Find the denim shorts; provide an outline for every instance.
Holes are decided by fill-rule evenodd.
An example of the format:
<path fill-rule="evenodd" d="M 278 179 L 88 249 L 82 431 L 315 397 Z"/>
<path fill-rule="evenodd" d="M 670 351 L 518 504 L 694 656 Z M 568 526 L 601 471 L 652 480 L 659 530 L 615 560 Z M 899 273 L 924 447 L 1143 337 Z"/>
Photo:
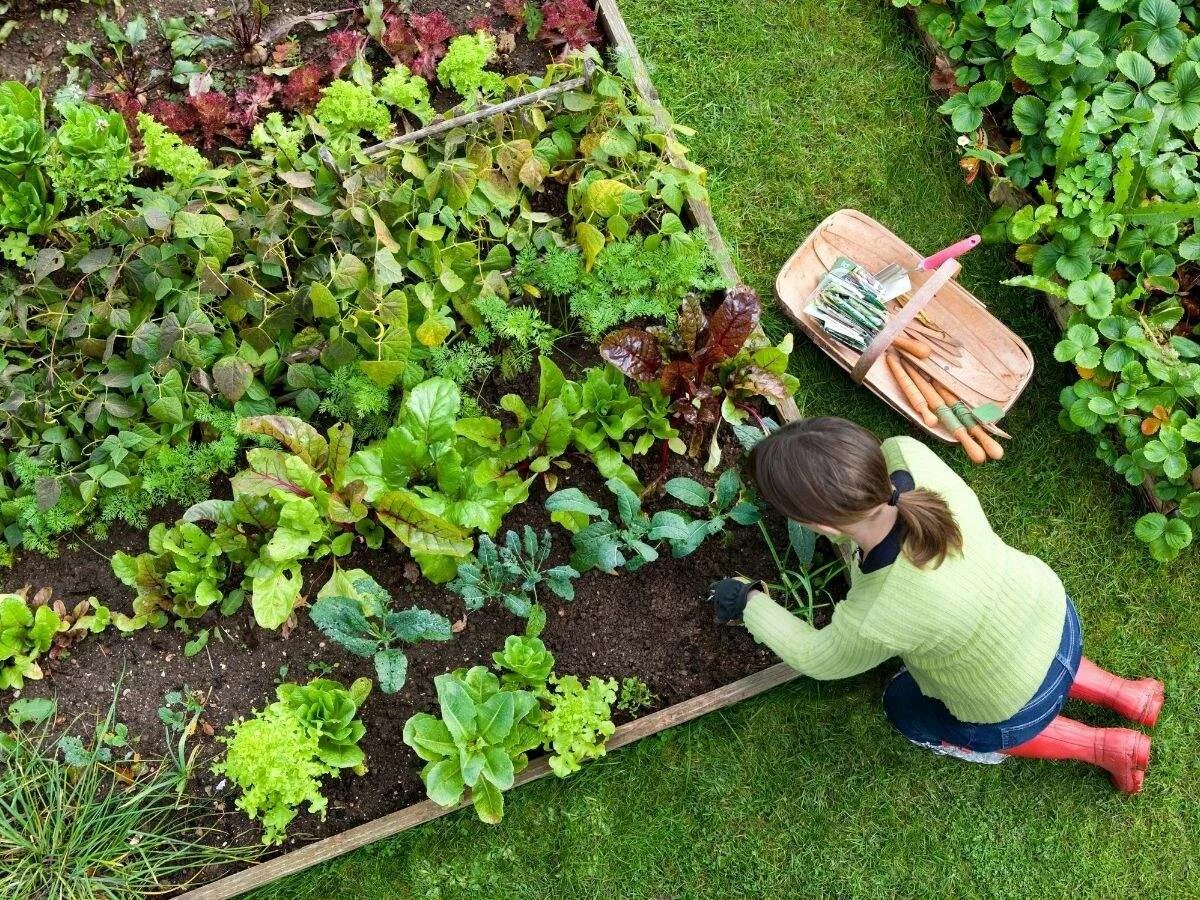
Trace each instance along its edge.
<path fill-rule="evenodd" d="M 1012 717 L 999 723 L 985 724 L 963 722 L 955 718 L 940 700 L 925 696 L 908 670 L 904 668 L 888 683 L 883 698 L 884 710 L 892 724 L 914 743 L 936 747 L 943 743 L 979 753 L 992 753 L 1017 746 L 1033 738 L 1052 722 L 1063 706 L 1076 676 L 1082 655 L 1082 630 L 1074 604 L 1068 595 L 1062 639 L 1044 680 L 1032 699 Z"/>

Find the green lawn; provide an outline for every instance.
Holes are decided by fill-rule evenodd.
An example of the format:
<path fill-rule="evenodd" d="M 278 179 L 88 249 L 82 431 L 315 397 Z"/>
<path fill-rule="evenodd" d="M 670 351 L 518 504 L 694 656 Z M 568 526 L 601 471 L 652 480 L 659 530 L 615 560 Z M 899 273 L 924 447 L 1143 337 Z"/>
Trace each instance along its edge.
<path fill-rule="evenodd" d="M 1116 795 L 1105 778 L 1080 766 L 1013 760 L 996 767 L 976 767 L 919 753 L 889 729 L 878 706 L 879 685 L 894 666 L 846 683 L 798 683 L 614 754 L 567 781 L 547 780 L 514 792 L 502 827 L 483 827 L 470 812 L 457 814 L 282 883 L 259 897 L 480 897 L 959 896 L 1195 896 L 1200 892 L 1199 677 L 1196 648 L 1200 625 L 1195 554 L 1166 570 L 1150 561 L 1130 535 L 1136 500 L 1095 461 L 1089 439 L 1065 436 L 1056 426 L 1056 395 L 1065 374 L 1050 360 L 1053 330 L 1035 297 L 997 287 L 1010 270 L 1003 249 L 984 249 L 966 259 L 963 280 L 1034 347 L 1041 369 L 1006 427 L 1016 436 L 1003 463 L 974 470 L 955 452 L 947 457 L 976 488 L 999 531 L 1012 543 L 1053 563 L 1082 610 L 1089 656 L 1124 673 L 1153 672 L 1166 680 L 1169 694 L 1144 795 L 1132 800 Z M 926 85 L 927 66 L 900 13 L 879 0 L 626 0 L 625 11 L 669 109 L 699 133 L 691 141 L 695 157 L 709 168 L 717 217 L 752 284 L 769 294 L 774 272 L 808 231 L 832 209 L 853 205 L 882 220 L 918 247 L 931 251 L 982 226 L 989 213 L 984 195 L 961 184 L 950 135 L 937 115 Z M 903 430 L 903 424 L 804 344 L 796 362 L 805 413 L 846 415 L 884 434 Z"/>

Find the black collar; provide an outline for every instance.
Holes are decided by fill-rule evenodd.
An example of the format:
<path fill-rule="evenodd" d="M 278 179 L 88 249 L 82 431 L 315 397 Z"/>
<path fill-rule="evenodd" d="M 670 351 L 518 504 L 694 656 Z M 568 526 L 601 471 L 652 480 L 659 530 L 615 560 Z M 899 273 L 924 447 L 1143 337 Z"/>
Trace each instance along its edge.
<path fill-rule="evenodd" d="M 861 558 L 860 571 L 865 574 L 882 569 L 894 563 L 900 554 L 906 529 L 902 520 L 898 518 L 886 536 L 867 554 Z M 890 477 L 893 487 L 902 493 L 915 489 L 915 482 L 909 470 L 900 469 L 891 473 Z"/>

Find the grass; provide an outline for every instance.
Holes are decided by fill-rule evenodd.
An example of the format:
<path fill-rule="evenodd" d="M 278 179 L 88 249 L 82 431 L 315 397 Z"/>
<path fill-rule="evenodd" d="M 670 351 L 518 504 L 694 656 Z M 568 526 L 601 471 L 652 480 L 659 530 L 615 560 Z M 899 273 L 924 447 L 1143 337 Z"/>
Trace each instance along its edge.
<path fill-rule="evenodd" d="M 1050 358 L 1054 332 L 1036 297 L 997 285 L 1012 271 L 1002 248 L 983 248 L 965 260 L 964 281 L 1035 349 L 1039 370 L 1007 426 L 1015 436 L 1005 461 L 974 470 L 956 451 L 945 456 L 972 483 L 1003 537 L 1054 565 L 1082 611 L 1088 655 L 1124 673 L 1155 673 L 1168 682 L 1169 701 L 1154 739 L 1155 756 L 1144 795 L 1130 800 L 1116 795 L 1104 777 L 1076 765 L 1013 760 L 997 767 L 975 767 L 916 752 L 884 722 L 877 696 L 894 663 L 855 680 L 824 684 L 805 680 L 618 752 L 562 783 L 551 778 L 513 794 L 503 826 L 483 827 L 468 810 L 263 890 L 257 898 L 539 897 L 898 896 L 1194 896 L 1200 893 L 1198 777 L 1200 679 L 1196 653 L 1200 584 L 1194 554 L 1165 569 L 1150 561 L 1131 535 L 1137 500 L 1095 460 L 1090 440 L 1059 432 L 1056 395 L 1066 375 Z M 899 12 L 879 0 L 624 0 L 624 11 L 670 110 L 699 133 L 690 141 L 695 158 L 709 168 L 716 216 L 749 281 L 768 295 L 774 273 L 807 232 L 829 212 L 844 205 L 861 208 L 929 252 L 981 227 L 990 212 L 981 190 L 964 186 L 954 160 L 952 137 L 936 113 L 926 83 L 927 65 Z M 905 431 L 904 424 L 801 340 L 796 361 L 805 413 L 845 415 L 883 434 Z M 1113 719 L 1070 707 L 1096 723 Z"/>

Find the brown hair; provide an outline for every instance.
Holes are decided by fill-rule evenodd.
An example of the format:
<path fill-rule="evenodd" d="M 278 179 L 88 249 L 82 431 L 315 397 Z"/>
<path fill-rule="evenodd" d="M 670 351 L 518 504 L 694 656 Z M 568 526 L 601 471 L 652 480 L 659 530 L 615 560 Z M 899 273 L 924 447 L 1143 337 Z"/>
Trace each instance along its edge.
<path fill-rule="evenodd" d="M 843 418 L 821 417 L 794 421 L 759 442 L 749 459 L 753 478 L 763 496 L 776 510 L 794 521 L 837 528 L 859 522 L 878 507 L 891 501 L 892 487 L 880 440 L 869 431 Z M 895 505 L 906 530 L 902 552 L 916 567 L 939 566 L 949 552 L 962 550 L 962 534 L 942 496 L 925 488 L 900 493 Z"/>

